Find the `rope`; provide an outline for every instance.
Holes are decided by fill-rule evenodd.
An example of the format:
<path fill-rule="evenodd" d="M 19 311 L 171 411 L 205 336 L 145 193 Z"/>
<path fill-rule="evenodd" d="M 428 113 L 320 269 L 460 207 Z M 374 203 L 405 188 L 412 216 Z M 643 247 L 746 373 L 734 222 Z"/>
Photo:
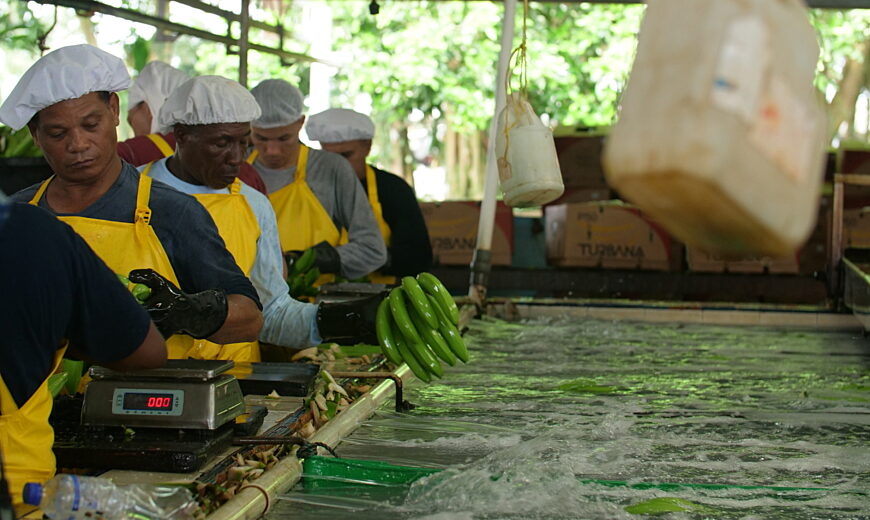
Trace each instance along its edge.
<path fill-rule="evenodd" d="M 523 13 L 522 36 L 521 43 L 512 51 L 508 61 L 508 66 L 505 78 L 505 87 L 506 97 L 510 97 L 514 91 L 511 84 L 511 80 L 516 70 L 519 69 L 519 92 L 523 98 L 528 99 L 527 54 L 527 25 L 529 14 L 529 0 L 523 0 Z M 513 126 L 508 126 L 508 105 L 512 110 L 517 111 L 515 103 L 510 103 L 505 107 L 503 124 L 505 141 L 505 146 L 504 159 L 507 160 L 508 152 L 510 148 L 510 138 L 509 133 Z M 518 114 L 515 114 L 514 121 L 518 119 Z"/>

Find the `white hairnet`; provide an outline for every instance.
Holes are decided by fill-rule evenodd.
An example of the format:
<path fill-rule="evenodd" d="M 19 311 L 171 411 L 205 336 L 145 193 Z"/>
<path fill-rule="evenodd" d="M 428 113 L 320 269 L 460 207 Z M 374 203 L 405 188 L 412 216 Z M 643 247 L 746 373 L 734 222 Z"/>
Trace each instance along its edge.
<path fill-rule="evenodd" d="M 83 44 L 61 48 L 47 54 L 35 62 L 24 74 L 9 96 L 0 107 L 0 121 L 16 130 L 24 127 L 37 112 L 58 102 L 78 98 L 92 92 L 104 91 L 115 92 L 128 88 L 131 79 L 122 60 L 91 45 Z"/>
<path fill-rule="evenodd" d="M 332 108 L 320 113 L 310 116 L 306 125 L 306 132 L 309 139 L 325 143 L 332 143 L 359 140 L 370 140 L 374 137 L 375 127 L 370 117 L 350 109 Z"/>
<path fill-rule="evenodd" d="M 289 125 L 299 120 L 303 111 L 303 96 L 300 90 L 284 80 L 276 79 L 267 79 L 258 84 L 251 92 L 256 99 L 262 111 L 262 115 L 252 122 L 252 126 L 260 128 L 272 128 Z"/>
<path fill-rule="evenodd" d="M 128 105 L 131 109 L 143 101 L 148 105 L 152 115 L 151 132 L 155 134 L 159 129 L 158 114 L 163 104 L 172 91 L 190 78 L 187 74 L 162 61 L 152 61 L 147 64 L 130 87 L 128 93 Z"/>
<path fill-rule="evenodd" d="M 247 123 L 260 116 L 261 111 L 256 101 L 249 91 L 237 82 L 220 76 L 200 76 L 189 80 L 174 90 L 165 101 L 159 113 L 159 120 L 161 131 L 169 131 L 175 124 L 196 125 L 227 123 Z"/>

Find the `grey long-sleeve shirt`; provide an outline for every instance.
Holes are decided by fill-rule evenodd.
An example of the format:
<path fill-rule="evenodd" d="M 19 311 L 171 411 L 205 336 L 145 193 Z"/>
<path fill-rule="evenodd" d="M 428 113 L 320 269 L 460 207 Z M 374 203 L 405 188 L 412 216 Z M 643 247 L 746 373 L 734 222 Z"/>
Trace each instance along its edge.
<path fill-rule="evenodd" d="M 306 182 L 338 229 L 347 229 L 349 242 L 336 248 L 341 260 L 341 275 L 349 279 L 359 278 L 372 272 L 384 265 L 387 259 L 386 248 L 365 191 L 347 160 L 337 154 L 314 149 L 310 149 L 306 169 Z M 261 176 L 270 194 L 295 181 L 296 166 L 284 169 L 268 169 L 257 161 L 254 166 Z"/>

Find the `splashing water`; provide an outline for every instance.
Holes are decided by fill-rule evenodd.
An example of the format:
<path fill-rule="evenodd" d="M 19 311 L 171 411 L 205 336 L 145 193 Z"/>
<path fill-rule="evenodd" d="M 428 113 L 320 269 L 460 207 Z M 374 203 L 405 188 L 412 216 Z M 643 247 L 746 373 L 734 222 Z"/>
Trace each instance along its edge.
<path fill-rule="evenodd" d="M 415 382 L 409 389 L 409 399 L 419 407 L 405 415 L 382 410 L 339 446 L 340 456 L 445 470 L 407 487 L 356 486 L 330 492 L 304 492 L 300 487 L 285 495 L 270 515 L 270 519 L 343 518 L 476 519 L 641 518 L 635 514 L 664 506 L 665 518 L 787 519 L 814 518 L 837 519 L 870 518 L 870 343 L 853 333 L 540 318 L 515 324 L 489 319 L 474 321 L 467 339 L 473 355 L 470 364 L 449 368 L 444 379 L 425 386 Z M 689 486 L 660 489 L 642 483 L 683 483 Z M 820 490 L 779 490 L 753 487 L 824 488 Z M 702 484 L 723 484 L 746 487 L 716 487 Z"/>

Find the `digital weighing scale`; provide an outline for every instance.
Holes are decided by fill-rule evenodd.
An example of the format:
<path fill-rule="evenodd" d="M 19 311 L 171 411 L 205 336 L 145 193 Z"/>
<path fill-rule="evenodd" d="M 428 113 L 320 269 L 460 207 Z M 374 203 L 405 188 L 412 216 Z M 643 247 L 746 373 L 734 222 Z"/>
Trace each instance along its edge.
<path fill-rule="evenodd" d="M 228 448 L 234 435 L 251 435 L 262 423 L 266 408 L 250 411 L 249 422 L 237 425 L 236 418 L 246 413 L 243 396 L 235 377 L 224 373 L 233 367 L 233 361 L 191 360 L 169 360 L 164 368 L 127 372 L 121 372 L 93 366 L 89 373 L 93 380 L 88 385 L 84 398 L 67 396 L 56 401 L 50 420 L 57 434 L 54 448 L 59 468 L 131 469 L 145 471 L 191 472 L 200 468 L 207 460 Z"/>
<path fill-rule="evenodd" d="M 181 428 L 215 430 L 245 412 L 245 407 L 243 395 L 236 378 L 223 373 L 234 367 L 233 361 L 208 360 L 169 360 L 164 368 L 127 372 L 121 372 L 102 367 L 92 366 L 89 373 L 93 380 L 87 385 L 82 412 L 81 424 L 92 426 L 117 426 L 151 428 Z"/>

